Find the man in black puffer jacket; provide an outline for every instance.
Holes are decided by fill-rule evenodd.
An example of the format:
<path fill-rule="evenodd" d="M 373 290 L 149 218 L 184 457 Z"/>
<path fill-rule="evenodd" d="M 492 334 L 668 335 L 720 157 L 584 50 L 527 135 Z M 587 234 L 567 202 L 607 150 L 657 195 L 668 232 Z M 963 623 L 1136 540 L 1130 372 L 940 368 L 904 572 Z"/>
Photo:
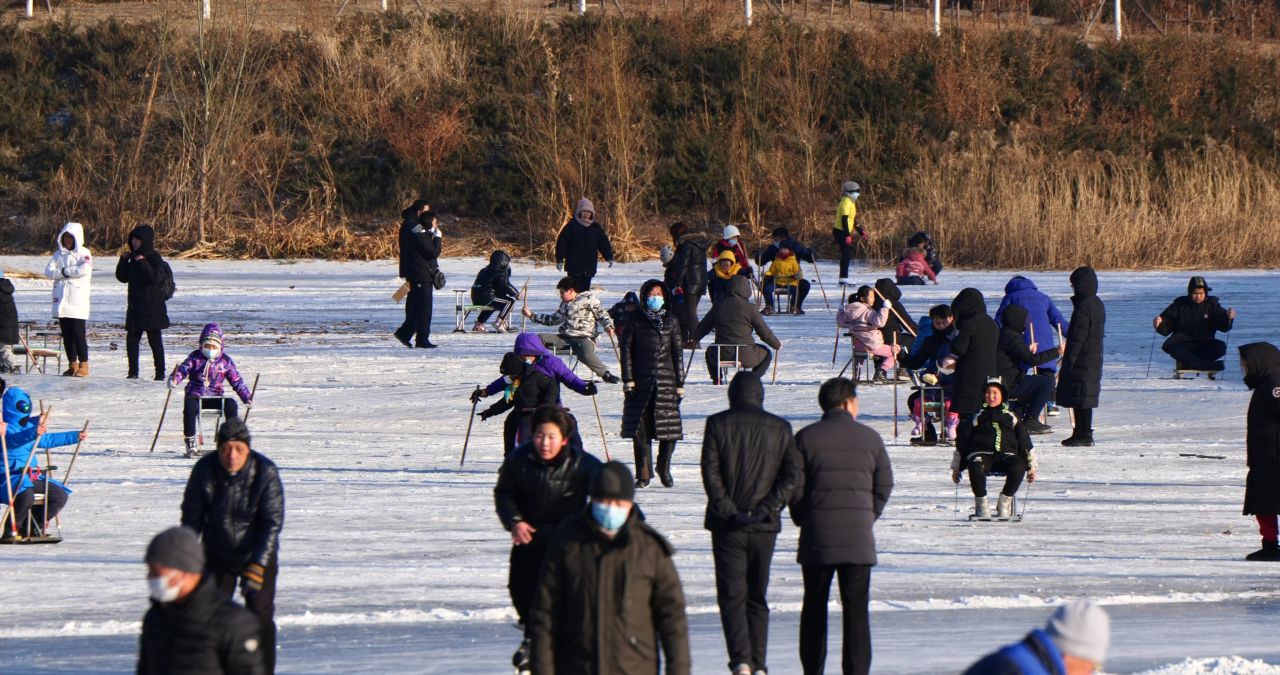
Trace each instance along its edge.
<path fill-rule="evenodd" d="M 509 561 L 508 593 L 521 621 L 527 628 L 538 585 L 538 577 L 549 543 L 558 524 L 572 514 L 582 510 L 586 503 L 591 482 L 602 463 L 596 457 L 573 447 L 569 440 L 574 436 L 574 421 L 567 411 L 556 406 L 542 406 L 534 413 L 532 424 L 534 430 L 532 439 L 518 447 L 504 460 L 494 492 L 495 508 L 503 527 L 511 533 L 512 545 Z M 513 660 L 517 668 L 528 662 L 530 654 L 527 636 Z"/>
<path fill-rule="evenodd" d="M 799 480 L 790 500 L 791 518 L 801 529 L 797 555 L 804 577 L 804 595 L 800 625 L 800 658 L 805 673 L 822 673 L 826 660 L 828 600 L 832 578 L 838 576 L 844 620 L 842 665 L 844 674 L 867 674 L 871 663 L 871 641 L 868 606 L 871 567 L 877 563 L 873 527 L 883 511 L 893 489 L 893 471 L 882 440 L 874 430 L 856 421 L 858 402 L 854 382 L 843 378 L 834 378 L 823 383 L 818 396 L 823 413 L 822 420 L 801 430 L 795 439 L 800 460 Z"/>
<path fill-rule="evenodd" d="M 1064 350 L 1062 346 L 1036 351 L 1038 343 L 1026 344 L 1023 338 L 1028 322 L 1028 313 L 1024 307 L 1011 304 L 1005 308 L 999 338 L 997 354 L 997 371 L 1011 398 L 1016 399 L 1016 412 L 1028 432 L 1034 434 L 1048 433 L 1052 429 L 1038 420 L 1040 413 L 1051 398 L 1054 390 L 1054 380 L 1046 375 L 1037 374 L 1027 375 L 1028 368 L 1042 365 L 1059 358 Z"/>
<path fill-rule="evenodd" d="M 1231 330 L 1236 314 L 1234 310 L 1221 308 L 1218 298 L 1207 295 L 1211 290 L 1203 276 L 1193 276 L 1189 282 L 1187 295 L 1175 299 L 1153 322 L 1155 329 L 1160 335 L 1168 336 L 1161 348 L 1174 358 L 1177 369 L 1221 371 L 1224 365 L 1221 360 L 1226 352 L 1226 344 L 1214 336 L 1216 332 L 1227 332 Z"/>
<path fill-rule="evenodd" d="M 790 424 L 786 420 L 763 410 L 764 387 L 758 374 L 741 371 L 734 376 L 728 391 L 730 409 L 707 418 L 701 460 L 703 483 L 708 499 L 704 525 L 711 532 L 718 600 L 732 672 L 754 673 L 765 670 L 768 623 L 767 588 L 776 539 L 781 527 L 780 513 L 799 479 L 798 458 Z"/>
<path fill-rule="evenodd" d="M 155 536 L 145 554 L 152 604 L 143 621 L 137 675 L 260 675 L 265 672 L 258 619 L 249 611 L 233 602 L 220 592 L 211 576 L 204 574 L 205 555 L 195 533 L 184 527 L 173 527 Z"/>
<path fill-rule="evenodd" d="M 951 353 L 957 358 L 952 395 L 951 411 L 960 416 L 956 446 L 964 454 L 967 450 L 968 433 L 972 428 L 972 417 L 982 405 L 982 389 L 989 379 L 998 375 L 997 356 L 999 337 L 999 326 L 987 315 L 985 301 L 980 291 L 973 288 L 967 288 L 962 290 L 952 302 L 952 306 L 957 334 L 951 345 Z"/>
<path fill-rule="evenodd" d="M 494 329 L 501 331 L 508 331 L 507 319 L 520 293 L 510 282 L 510 257 L 503 249 L 492 252 L 489 264 L 478 273 L 471 289 L 471 299 L 473 305 L 485 305 L 492 308 L 480 311 L 473 327 L 473 332 L 486 332 L 485 324 L 495 311 L 499 314 Z"/>
<path fill-rule="evenodd" d="M 245 606 L 256 614 L 262 622 L 261 645 L 267 672 L 274 672 L 276 635 L 274 598 L 279 567 L 278 544 L 284 518 L 284 495 L 277 468 L 271 460 L 251 449 L 249 430 L 240 418 L 233 417 L 226 420 L 216 432 L 217 453 L 202 457 L 194 466 L 186 486 L 181 508 L 181 523 L 201 536 L 207 560 L 208 573 L 223 596 L 232 597 L 239 582 Z"/>
<path fill-rule="evenodd" d="M 419 199 L 402 212 L 403 220 L 399 233 L 399 274 L 410 286 L 405 308 L 405 321 L 393 334 L 405 347 L 432 348 L 436 347 L 429 339 L 435 275 L 438 270 L 438 258 L 442 251 L 442 234 L 426 200 Z"/>
<path fill-rule="evenodd" d="M 673 258 L 665 264 L 664 282 L 674 298 L 673 312 L 680 325 L 682 341 L 691 342 L 698 322 L 697 306 L 707 290 L 708 276 L 705 254 L 707 243 L 701 235 L 689 232 L 689 228 L 684 222 L 676 222 L 669 229 L 675 243 Z"/>
<path fill-rule="evenodd" d="M 1075 424 L 1072 435 L 1062 441 L 1062 445 L 1087 447 L 1094 445 L 1092 425 L 1093 409 L 1097 407 L 1100 399 L 1105 329 L 1105 306 L 1097 295 L 1098 281 L 1096 273 L 1091 267 L 1083 266 L 1074 270 L 1069 279 L 1074 291 L 1072 298 L 1073 310 L 1070 327 L 1065 337 L 1065 353 L 1060 365 L 1056 400 L 1059 405 L 1074 409 Z"/>
<path fill-rule="evenodd" d="M 718 301 L 699 323 L 694 335 L 694 341 L 700 340 L 714 329 L 716 343 L 724 345 L 743 345 L 738 351 L 741 366 L 759 374 L 765 373 L 772 361 L 773 355 L 769 350 L 754 342 L 753 333 L 757 335 L 774 350 L 781 348 L 781 343 L 768 326 L 756 305 L 750 301 L 751 281 L 744 276 L 735 276 L 730 282 L 729 296 Z M 718 349 L 707 348 L 706 353 L 706 364 L 712 381 L 718 385 Z M 727 350 L 723 357 L 727 360 L 733 357 Z"/>

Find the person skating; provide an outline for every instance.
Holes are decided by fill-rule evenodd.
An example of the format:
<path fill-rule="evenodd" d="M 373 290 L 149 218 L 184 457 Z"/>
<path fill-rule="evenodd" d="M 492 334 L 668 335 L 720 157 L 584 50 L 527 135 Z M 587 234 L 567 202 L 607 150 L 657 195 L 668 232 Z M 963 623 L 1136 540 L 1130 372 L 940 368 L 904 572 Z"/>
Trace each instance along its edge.
<path fill-rule="evenodd" d="M 1096 272 L 1090 267 L 1082 266 L 1073 271 L 1069 279 L 1074 291 L 1072 301 L 1074 309 L 1069 329 L 1065 337 L 1065 349 L 1056 394 L 1056 401 L 1060 405 L 1074 410 L 1075 424 L 1071 436 L 1061 442 L 1065 446 L 1094 446 L 1092 423 L 1094 409 L 1099 405 L 1103 362 L 1103 344 L 1105 333 L 1105 306 L 1097 295 L 1098 283 Z"/>
<path fill-rule="evenodd" d="M 614 253 L 608 235 L 595 217 L 595 207 L 591 201 L 584 197 L 576 205 L 573 218 L 562 228 L 556 240 L 555 257 L 557 270 L 562 270 L 574 281 L 576 290 L 583 292 L 590 291 L 592 279 L 597 273 L 598 257 L 603 257 L 609 266 L 613 267 Z"/>
<path fill-rule="evenodd" d="M 766 671 L 768 620 L 767 592 L 771 563 L 781 523 L 781 513 L 799 479 L 799 461 L 790 424 L 784 419 L 763 410 L 764 390 L 759 375 L 739 371 L 728 386 L 729 409 L 707 417 L 701 456 L 702 481 L 708 500 L 703 526 L 711 532 L 718 604 L 729 657 L 729 668 L 734 675 L 750 675 Z"/>
<path fill-rule="evenodd" d="M 884 343 L 882 329 L 886 325 L 891 313 L 891 305 L 887 303 L 876 303 L 877 293 L 871 286 L 860 286 L 856 292 L 849 297 L 849 303 L 838 311 L 836 320 L 839 327 L 848 331 L 853 338 L 854 348 L 874 357 L 878 357 L 879 365 L 875 375 L 875 381 L 884 382 L 890 378 L 902 346 Z M 878 308 L 873 310 L 873 305 L 879 304 Z"/>
<path fill-rule="evenodd" d="M 562 303 L 555 312 L 548 314 L 537 314 L 526 307 L 522 309 L 522 314 L 537 324 L 559 327 L 557 334 L 538 334 L 544 345 L 551 349 L 569 347 L 581 363 L 607 383 L 612 384 L 619 382 L 618 377 L 609 372 L 596 353 L 597 324 L 613 339 L 615 335 L 614 323 L 592 291 L 578 291 L 577 282 L 571 277 L 565 277 L 556 285 Z"/>
<path fill-rule="evenodd" d="M 741 275 L 731 280 L 729 295 L 715 303 L 710 311 L 701 319 L 693 339 L 699 341 L 714 330 L 716 343 L 722 345 L 741 345 L 736 351 L 741 367 L 750 369 L 759 374 L 766 372 L 773 359 L 773 354 L 762 345 L 755 343 L 752 336 L 757 335 L 773 350 L 780 349 L 781 343 L 768 326 L 754 303 L 749 300 L 751 292 L 751 282 Z M 722 356 L 710 347 L 705 350 L 706 365 L 712 381 L 719 385 L 719 362 Z M 725 353 L 722 358 L 731 359 L 733 355 Z"/>
<path fill-rule="evenodd" d="M 901 259 L 896 268 L 896 285 L 926 285 L 926 279 L 936 285 L 938 282 L 937 275 L 928 264 L 923 250 L 919 248 L 909 248 L 904 251 Z"/>
<path fill-rule="evenodd" d="M 4 271 L 0 267 L 0 374 L 21 372 L 21 367 L 14 362 L 14 346 L 20 344 L 18 311 L 14 299 L 15 289 L 11 281 L 4 276 Z"/>
<path fill-rule="evenodd" d="M 810 283 L 804 278 L 796 256 L 790 249 L 782 248 L 773 259 L 764 274 L 763 291 L 766 303 L 766 313 L 777 312 L 775 290 L 784 290 L 788 294 L 793 313 L 803 315 L 803 303 L 810 289 Z"/>
<path fill-rule="evenodd" d="M 472 332 L 486 332 L 486 324 L 496 311 L 497 317 L 494 326 L 497 331 L 509 331 L 508 317 L 520 293 L 510 282 L 510 257 L 504 250 L 497 250 L 491 254 L 489 264 L 478 273 L 471 289 L 471 304 L 490 307 L 479 312 Z"/>
<path fill-rule="evenodd" d="M 631 675 L 660 672 L 659 653 L 665 661 L 661 670 L 668 675 L 690 675 L 691 665 L 688 625 L 680 579 L 671 558 L 673 549 L 666 539 L 641 519 L 635 507 L 635 479 L 622 462 L 605 463 L 592 479 L 589 508 L 563 520 L 545 556 L 529 632 L 532 643 L 532 672 L 562 675 Z M 609 592 L 609 588 L 624 590 L 626 594 Z"/>
<path fill-rule="evenodd" d="M 129 251 L 121 255 L 115 273 L 117 280 L 128 285 L 126 319 L 126 343 L 128 363 L 127 379 L 138 379 L 140 370 L 140 345 L 142 334 L 146 335 L 153 359 L 155 381 L 163 381 L 167 373 L 162 332 L 171 326 L 167 312 L 166 281 L 172 284 L 172 271 L 154 247 L 155 231 L 150 225 L 143 224 L 133 228 L 128 237 Z"/>
<path fill-rule="evenodd" d="M 1280 350 L 1270 343 L 1260 342 L 1240 346 L 1239 351 L 1244 382 L 1253 392 L 1248 409 L 1246 443 L 1248 470 L 1243 515 L 1255 515 L 1263 542 L 1260 549 L 1245 556 L 1250 561 L 1280 561 L 1280 548 L 1277 544 L 1277 516 L 1280 512 Z"/>
<path fill-rule="evenodd" d="M 212 574 L 205 572 L 206 555 L 194 531 L 184 527 L 173 527 L 153 537 L 144 555 L 151 605 L 143 619 L 136 673 L 140 675 L 261 675 L 267 672 L 260 637 L 262 633 L 259 619 L 253 613 L 230 600 L 218 587 Z"/>
<path fill-rule="evenodd" d="M 671 464 L 676 444 L 683 436 L 680 405 L 684 395 L 683 382 L 684 369 L 682 343 L 678 327 L 667 305 L 668 293 L 662 282 L 652 278 L 641 285 L 640 296 L 643 300 L 643 309 L 634 316 L 620 343 L 621 369 L 625 397 L 622 418 L 621 437 L 633 439 L 637 487 L 647 487 L 653 475 L 652 458 L 652 441 L 658 441 L 657 475 L 664 487 L 672 487 L 674 482 L 671 472 Z"/>
<path fill-rule="evenodd" d="M 200 536 L 207 561 L 207 569 L 217 590 L 225 597 L 233 597 L 239 585 L 244 604 L 261 622 L 260 644 L 266 673 L 274 673 L 276 657 L 275 597 L 279 565 L 278 547 L 284 520 L 284 494 L 276 465 L 268 458 L 252 449 L 249 429 L 241 419 L 232 416 L 217 431 L 217 452 L 203 457 L 194 464 L 185 488 L 181 506 L 181 524 Z"/>
<path fill-rule="evenodd" d="M 989 379 L 998 375 L 997 360 L 999 330 L 994 321 L 987 315 L 985 301 L 981 293 L 975 288 L 967 288 L 962 290 L 952 302 L 951 306 L 955 319 L 956 335 L 950 344 L 950 351 L 956 361 L 952 391 L 951 410 L 959 415 L 959 423 L 957 429 L 956 446 L 963 454 L 969 450 L 965 444 L 972 428 L 972 419 L 983 403 L 983 387 Z"/>
<path fill-rule="evenodd" d="M 1016 305 L 1026 309 L 1028 320 L 1023 337 L 1024 344 L 1049 344 L 1056 340 L 1056 335 L 1065 335 L 1069 330 L 1069 324 L 1049 296 L 1039 290 L 1032 280 L 1017 274 L 1008 281 L 1004 288 L 1004 295 L 994 317 L 999 326 L 1002 322 L 1003 314 L 1008 307 Z M 1036 374 L 1055 378 L 1059 361 L 1055 359 L 1044 363 L 1036 368 Z M 1051 399 L 1047 404 L 1047 415 L 1052 416 L 1059 415 L 1056 402 Z"/>
<path fill-rule="evenodd" d="M 1054 385 L 1053 379 L 1046 375 L 1027 373 L 1027 369 L 1059 358 L 1064 350 L 1062 345 L 1037 351 L 1038 343 L 1026 344 L 1023 339 L 1028 321 L 1026 309 L 1017 305 L 1011 305 L 1005 309 L 999 337 L 997 355 L 997 373 L 1007 389 L 1010 397 L 1017 400 L 1017 412 L 1029 433 L 1040 434 L 1051 432 L 1051 428 L 1039 421 L 1039 415 L 1053 395 Z"/>
<path fill-rule="evenodd" d="M 1068 602 L 1056 609 L 1044 629 L 1033 630 L 1021 642 L 1006 646 L 994 653 L 984 657 L 965 671 L 964 675 L 1090 675 L 1103 667 L 1110 644 L 1110 618 L 1106 611 L 1091 600 L 1077 599 Z"/>
<path fill-rule="evenodd" d="M 737 262 L 734 252 L 725 250 L 721 252 L 713 262 L 708 289 L 711 301 L 713 305 L 722 299 L 728 297 L 731 283 L 736 277 L 740 276 L 741 267 Z"/>
<path fill-rule="evenodd" d="M 833 230 L 833 238 L 840 252 L 840 275 L 838 283 L 842 286 L 850 285 L 849 276 L 849 267 L 856 244 L 868 242 L 868 236 L 864 227 L 857 222 L 857 209 L 856 202 L 860 195 L 860 185 L 853 181 L 845 181 L 842 186 L 843 192 L 838 202 Z"/>
<path fill-rule="evenodd" d="M 1176 368 L 1180 370 L 1221 371 L 1223 367 L 1222 359 L 1226 352 L 1226 344 L 1214 336 L 1216 332 L 1229 332 L 1232 328 L 1236 313 L 1234 309 L 1224 309 L 1217 298 L 1207 294 L 1212 290 L 1202 276 L 1193 276 L 1188 283 L 1187 295 L 1177 298 L 1159 315 L 1153 319 L 1154 328 L 1161 336 L 1168 336 L 1162 346 L 1162 350 L 1174 358 Z"/>
<path fill-rule="evenodd" d="M 1014 516 L 1013 499 L 1024 478 L 1033 483 L 1037 476 L 1037 464 L 1031 440 L 1024 422 L 1009 408 L 1009 392 L 1002 383 L 993 381 L 984 386 L 984 404 L 973 420 L 967 450 L 954 450 L 951 466 L 951 477 L 954 483 L 959 483 L 963 472 L 969 471 L 971 488 L 975 498 L 975 518 L 985 519 L 991 517 L 986 478 L 992 471 L 1005 474 L 1005 482 L 997 501 L 997 518 L 1008 519 Z"/>
<path fill-rule="evenodd" d="M 856 384 L 845 378 L 832 378 L 819 387 L 818 400 L 823 412 L 822 420 L 801 430 L 795 439 L 800 463 L 798 480 L 790 501 L 791 518 L 800 528 L 797 559 L 802 568 L 804 591 L 800 622 L 800 659 L 805 675 L 823 674 L 827 655 L 827 615 L 831 581 L 838 578 L 843 615 L 842 671 L 847 675 L 869 673 L 872 657 L 868 606 L 871 568 L 877 561 L 873 528 L 884 509 L 893 489 L 893 471 L 881 437 L 873 430 L 857 421 L 858 407 Z"/>
<path fill-rule="evenodd" d="M 399 275 L 411 285 L 405 304 L 405 320 L 393 334 L 406 347 L 427 348 L 437 347 L 429 340 L 435 277 L 439 270 L 438 259 L 442 252 L 442 233 L 426 199 L 418 199 L 402 212 L 403 221 L 399 231 Z"/>
<path fill-rule="evenodd" d="M 537 334 L 531 333 L 521 333 L 515 338 L 513 351 L 516 355 L 527 358 L 532 358 L 535 369 L 553 379 L 557 384 L 562 385 L 583 396 L 591 396 L 597 394 L 597 386 L 592 382 L 587 382 L 578 377 L 564 362 L 547 349 Z M 485 387 L 474 391 L 470 397 L 473 402 L 505 390 L 508 384 L 505 377 L 500 377 Z"/>
<path fill-rule="evenodd" d="M 754 276 L 750 258 L 742 241 L 739 228 L 734 225 L 728 225 L 723 228 L 722 238 L 711 244 L 708 248 L 706 254 L 707 258 L 718 261 L 724 252 L 731 252 L 739 268 L 737 274 L 750 278 Z"/>
<path fill-rule="evenodd" d="M 77 222 L 67 222 L 58 235 L 58 247 L 46 266 L 45 276 L 54 281 L 52 299 L 53 317 L 58 320 L 64 350 L 69 362 L 69 368 L 61 374 L 67 376 L 86 377 L 90 374 L 87 351 L 86 322 L 90 315 L 91 281 L 93 268 L 91 252 L 84 244 L 84 226 Z"/>
<path fill-rule="evenodd" d="M 5 388 L 0 379 L 3 430 L 7 452 L 7 474 L 9 481 L 0 497 L 7 507 L 12 496 L 13 511 L 0 521 L 0 536 L 7 540 L 13 537 L 16 525 L 18 538 L 45 536 L 44 526 L 62 511 L 72 491 L 60 482 L 49 477 L 41 464 L 39 448 L 55 448 L 77 444 L 88 437 L 87 431 L 46 432 L 46 421 L 33 410 L 31 397 L 20 387 Z M 35 504 L 37 495 L 48 496 L 39 506 Z"/>
<path fill-rule="evenodd" d="M 559 401 L 559 384 L 554 378 L 538 370 L 534 364 L 536 356 L 521 356 L 513 352 L 505 354 L 499 368 L 504 385 L 502 399 L 478 414 L 482 421 L 511 410 L 504 423 L 503 446 L 504 458 L 518 445 L 525 442 L 532 436 L 534 412 L 543 405 L 556 405 Z"/>
<path fill-rule="evenodd" d="M 503 460 L 494 491 L 495 510 L 502 525 L 511 535 L 512 547 L 509 559 L 508 591 L 521 624 L 526 630 L 522 643 L 512 659 L 517 669 L 528 670 L 530 657 L 528 631 L 533 601 L 537 594 L 539 575 L 548 546 L 559 523 L 584 507 L 592 480 L 602 464 L 595 456 L 573 446 L 570 441 L 576 434 L 576 426 L 571 416 L 557 405 L 540 406 L 531 418 L 532 435 Z"/>
<path fill-rule="evenodd" d="M 698 321 L 698 305 L 708 289 L 708 273 L 705 258 L 706 243 L 700 234 L 691 232 L 689 227 L 683 222 L 676 222 L 669 229 L 675 245 L 671 259 L 665 263 L 664 281 L 673 297 L 673 312 L 680 326 L 682 341 L 690 342 Z"/>
<path fill-rule="evenodd" d="M 201 331 L 198 349 L 192 352 L 175 368 L 168 381 L 170 388 L 177 387 L 184 379 L 188 380 L 183 399 L 183 428 L 185 449 L 188 457 L 195 456 L 198 452 L 196 435 L 198 418 L 202 410 L 215 410 L 222 408 L 224 419 L 230 419 L 238 416 L 238 407 L 234 399 L 224 396 L 224 384 L 229 383 L 241 401 L 247 405 L 252 405 L 252 393 L 247 384 L 241 376 L 235 363 L 225 351 L 225 336 L 218 323 L 209 323 Z"/>

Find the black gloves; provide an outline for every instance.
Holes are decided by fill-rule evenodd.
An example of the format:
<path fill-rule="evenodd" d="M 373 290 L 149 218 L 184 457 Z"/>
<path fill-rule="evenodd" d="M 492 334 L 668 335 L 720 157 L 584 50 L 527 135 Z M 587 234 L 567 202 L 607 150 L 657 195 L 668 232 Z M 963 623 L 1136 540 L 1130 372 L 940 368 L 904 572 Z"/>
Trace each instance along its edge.
<path fill-rule="evenodd" d="M 494 413 L 487 411 L 483 411 L 478 415 L 482 421 L 485 421 L 494 415 Z"/>
<path fill-rule="evenodd" d="M 736 513 L 732 518 L 732 524 L 737 528 L 744 528 L 764 521 L 766 516 L 758 510 L 747 511 Z"/>
<path fill-rule="evenodd" d="M 480 399 L 484 397 L 484 393 L 482 389 L 477 388 L 470 394 L 470 400 L 473 404 L 478 403 Z"/>
<path fill-rule="evenodd" d="M 598 388 L 594 382 L 587 382 L 584 391 L 584 395 L 591 396 L 595 396 L 598 392 Z"/>

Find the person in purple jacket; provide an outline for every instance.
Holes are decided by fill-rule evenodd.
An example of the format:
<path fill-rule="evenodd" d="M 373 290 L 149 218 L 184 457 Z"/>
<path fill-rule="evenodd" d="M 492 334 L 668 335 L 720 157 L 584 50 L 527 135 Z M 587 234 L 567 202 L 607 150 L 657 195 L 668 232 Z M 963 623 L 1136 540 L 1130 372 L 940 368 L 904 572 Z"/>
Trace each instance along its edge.
<path fill-rule="evenodd" d="M 223 397 L 224 383 L 228 381 L 244 405 L 252 405 L 252 394 L 233 361 L 224 351 L 224 334 L 218 323 L 209 323 L 201 332 L 199 349 L 190 353 L 186 359 L 175 368 L 167 382 L 171 388 L 178 386 L 185 379 L 189 380 L 184 393 L 183 418 L 183 430 L 187 457 L 198 455 L 196 433 L 197 419 L 202 409 L 217 410 L 221 405 L 224 419 L 238 417 L 238 407 L 234 399 Z"/>
<path fill-rule="evenodd" d="M 537 333 L 521 333 L 516 337 L 513 352 L 522 357 L 532 357 L 535 369 L 554 379 L 560 384 L 584 396 L 591 396 L 597 393 L 596 385 L 592 382 L 585 382 L 573 373 L 563 362 L 544 346 Z M 505 390 L 506 384 L 504 378 L 498 378 L 482 389 L 477 389 L 472 395 L 472 402 Z M 561 403 L 558 398 L 556 404 Z"/>
<path fill-rule="evenodd" d="M 1064 337 L 1068 331 L 1069 323 L 1058 310 L 1049 296 L 1039 290 L 1032 280 L 1017 274 L 1005 286 L 1005 295 L 998 308 L 995 316 L 996 324 L 1003 328 L 1002 318 L 1005 308 L 1011 305 L 1019 305 L 1027 310 L 1028 326 L 1023 335 L 1024 342 L 1029 345 L 1034 342 L 1040 345 L 1051 345 L 1057 338 L 1058 328 Z M 1052 377 L 1056 374 L 1058 360 L 1054 359 L 1036 367 L 1036 374 Z M 1052 399 L 1047 405 L 1049 415 L 1058 415 L 1058 410 Z"/>

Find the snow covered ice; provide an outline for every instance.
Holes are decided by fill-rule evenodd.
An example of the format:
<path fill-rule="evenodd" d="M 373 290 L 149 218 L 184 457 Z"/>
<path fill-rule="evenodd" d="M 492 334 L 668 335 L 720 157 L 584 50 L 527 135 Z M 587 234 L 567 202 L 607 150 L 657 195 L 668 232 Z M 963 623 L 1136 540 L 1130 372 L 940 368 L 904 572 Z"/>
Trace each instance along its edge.
<path fill-rule="evenodd" d="M 876 532 L 881 556 L 871 578 L 875 672 L 954 672 L 1041 623 L 1060 600 L 1085 594 L 1102 600 L 1114 616 L 1110 671 L 1172 674 L 1280 672 L 1274 625 L 1280 616 L 1279 566 L 1242 560 L 1259 542 L 1254 519 L 1242 516 L 1245 412 L 1249 395 L 1241 382 L 1235 347 L 1250 341 L 1280 339 L 1279 272 L 1202 272 L 1225 305 L 1240 312 L 1220 380 L 1172 381 L 1172 362 L 1158 347 L 1147 379 L 1152 317 L 1185 290 L 1188 272 L 1101 272 L 1100 293 L 1108 312 L 1104 389 L 1092 448 L 1063 448 L 1056 443 L 1070 432 L 1066 413 L 1050 420 L 1055 433 L 1037 438 L 1041 479 L 1030 489 L 1027 521 L 1017 525 L 959 522 L 949 468 L 951 448 L 911 448 L 904 416 L 894 445 L 892 386 L 861 387 L 862 420 L 884 435 L 894 464 L 896 489 Z M 203 323 L 218 320 L 227 332 L 226 349 L 247 376 L 262 373 L 251 425 L 255 447 L 280 464 L 287 503 L 277 604 L 280 672 L 504 673 L 519 639 L 505 586 L 509 540 L 493 513 L 492 489 L 501 457 L 501 422 L 476 420 L 465 467 L 458 465 L 474 385 L 492 380 L 513 335 L 453 334 L 453 288 L 467 289 L 483 260 L 442 260 L 451 288 L 436 293 L 433 327 L 439 350 L 407 351 L 389 335 L 404 313 L 389 297 L 398 285 L 394 262 L 172 262 L 179 291 L 168 307 L 176 326 L 165 333 L 169 367 L 191 350 Z M 162 382 L 124 380 L 124 286 L 102 268 L 94 277 L 89 379 L 19 374 L 5 379 L 54 406 L 51 429 L 72 429 L 93 421 L 70 483 L 75 492 L 63 514 L 64 544 L 0 549 L 9 608 L 0 624 L 0 672 L 133 672 L 140 618 L 148 607 L 142 554 L 151 535 L 174 523 L 191 462 L 181 458 L 180 421 L 172 409 L 154 455 L 147 452 L 166 392 Z M 726 659 L 716 608 L 709 534 L 701 526 L 705 502 L 698 465 L 703 419 L 726 407 L 725 389 L 710 385 L 698 355 L 683 404 L 687 434 L 675 453 L 673 489 L 649 488 L 637 496 L 650 522 L 673 541 L 689 607 L 695 673 L 723 673 Z M 784 343 L 776 385 L 766 386 L 766 407 L 800 427 L 819 419 L 815 391 L 849 356 L 847 343 L 832 368 L 833 319 L 814 280 L 805 315 L 767 319 Z M 771 586 L 770 673 L 795 673 L 801 580 L 794 558 L 797 530 L 787 522 L 778 543 Z M 993 312 L 1012 272 L 944 272 L 939 286 L 904 288 L 903 304 L 917 317 L 966 286 L 980 288 Z M 616 266 L 595 277 L 606 307 L 662 269 L 657 262 Z M 622 391 L 604 385 L 599 398 L 611 456 L 631 463 L 630 442 L 619 438 Z M 22 320 L 49 322 L 49 283 L 12 277 Z M 512 283 L 532 275 L 530 308 L 553 309 L 555 268 L 515 261 Z M 604 455 L 590 402 L 565 390 L 590 451 Z M 1027 274 L 1069 314 L 1067 273 Z M 43 258 L 4 257 L 7 270 L 40 270 Z M 857 284 L 892 275 L 889 270 L 858 270 Z M 840 290 L 829 282 L 826 290 L 834 307 Z M 831 650 L 831 672 L 839 669 L 839 648 Z M 961 484 L 960 510 L 973 503 Z M 838 277 L 827 262 L 823 281 Z"/>

